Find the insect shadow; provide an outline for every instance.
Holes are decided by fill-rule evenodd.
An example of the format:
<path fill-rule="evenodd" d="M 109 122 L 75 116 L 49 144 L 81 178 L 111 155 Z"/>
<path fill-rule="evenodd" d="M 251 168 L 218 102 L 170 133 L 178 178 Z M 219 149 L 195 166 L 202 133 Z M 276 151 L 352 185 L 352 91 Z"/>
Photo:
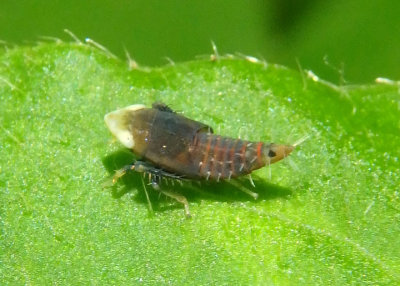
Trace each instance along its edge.
<path fill-rule="evenodd" d="M 219 182 L 209 181 L 183 180 L 179 181 L 170 179 L 162 179 L 160 186 L 162 189 L 178 193 L 183 195 L 188 199 L 189 203 L 199 202 L 202 200 L 207 200 L 223 202 L 252 201 L 256 204 L 261 201 L 288 197 L 293 193 L 290 189 L 271 184 L 260 178 L 253 175 L 253 180 L 257 188 L 254 188 L 246 177 Z M 136 158 L 134 154 L 126 150 L 121 149 L 110 154 L 102 158 L 102 162 L 109 174 L 107 181 L 104 186 L 111 189 L 112 197 L 118 199 L 128 193 L 136 191 L 136 194 L 133 199 L 138 202 L 148 204 L 144 189 L 144 184 L 145 186 L 154 211 L 164 211 L 179 208 L 183 207 L 178 203 L 171 205 L 165 205 L 166 200 L 160 197 L 160 193 L 152 188 L 147 175 L 133 171 L 129 172 L 118 180 L 114 185 L 112 182 L 112 177 L 116 171 L 127 165 L 131 164 Z M 254 191 L 259 195 L 256 201 L 242 190 Z"/>

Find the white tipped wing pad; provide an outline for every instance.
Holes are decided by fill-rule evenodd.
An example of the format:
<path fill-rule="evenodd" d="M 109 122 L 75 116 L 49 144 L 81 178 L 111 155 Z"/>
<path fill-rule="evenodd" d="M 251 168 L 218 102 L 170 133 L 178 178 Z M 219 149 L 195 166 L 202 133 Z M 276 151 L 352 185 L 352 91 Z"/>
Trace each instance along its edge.
<path fill-rule="evenodd" d="M 126 119 L 128 114 L 137 110 L 142 109 L 147 107 L 141 104 L 135 104 L 109 113 L 104 116 L 105 123 L 113 135 L 126 147 L 130 149 L 134 148 L 134 140 L 132 134 L 127 125 Z"/>

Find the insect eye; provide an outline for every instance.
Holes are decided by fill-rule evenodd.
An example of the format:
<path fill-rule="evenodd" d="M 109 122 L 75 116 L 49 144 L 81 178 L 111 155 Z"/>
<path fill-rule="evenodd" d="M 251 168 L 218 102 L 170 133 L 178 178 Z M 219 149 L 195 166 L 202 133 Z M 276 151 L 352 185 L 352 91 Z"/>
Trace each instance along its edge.
<path fill-rule="evenodd" d="M 275 157 L 276 155 L 276 153 L 274 151 L 270 150 L 269 149 L 268 156 L 271 157 Z"/>

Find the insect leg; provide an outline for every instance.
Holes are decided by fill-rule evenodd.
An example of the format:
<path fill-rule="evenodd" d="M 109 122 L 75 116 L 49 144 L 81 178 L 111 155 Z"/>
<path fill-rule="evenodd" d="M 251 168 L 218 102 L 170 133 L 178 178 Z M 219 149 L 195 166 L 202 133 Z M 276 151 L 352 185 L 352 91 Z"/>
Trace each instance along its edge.
<path fill-rule="evenodd" d="M 167 191 L 160 190 L 163 194 L 170 197 L 183 204 L 185 209 L 184 211 L 187 218 L 190 218 L 191 216 L 189 209 L 189 205 L 187 199 L 182 195 Z"/>
<path fill-rule="evenodd" d="M 232 185 L 242 191 L 251 196 L 256 200 L 257 199 L 259 195 L 256 193 L 249 190 L 241 185 L 236 181 L 235 180 L 231 180 L 226 182 Z"/>
<path fill-rule="evenodd" d="M 114 175 L 112 180 L 113 184 L 117 182 L 118 180 L 119 179 L 127 173 L 128 171 L 136 169 L 135 168 L 135 163 L 132 163 L 134 164 L 124 166 L 124 167 L 116 171 L 116 173 Z"/>
<path fill-rule="evenodd" d="M 142 184 L 144 189 L 148 204 L 150 213 L 153 214 L 153 210 L 149 196 L 147 192 L 146 186 L 145 186 L 143 178 L 141 178 Z"/>
<path fill-rule="evenodd" d="M 253 187 L 255 187 L 254 181 L 253 180 L 250 173 L 249 175 L 248 173 L 248 177 L 250 182 Z"/>
<path fill-rule="evenodd" d="M 182 176 L 181 176 L 165 171 L 154 166 L 150 163 L 143 161 L 136 161 L 134 164 L 134 169 L 138 172 L 149 173 L 147 174 L 153 175 L 156 177 L 173 178 L 171 179 L 183 180 Z"/>
<path fill-rule="evenodd" d="M 170 173 L 161 169 L 157 168 L 149 163 L 142 161 L 136 161 L 132 163 L 132 164 L 124 166 L 124 167 L 116 171 L 114 175 L 112 180 L 114 184 L 119 178 L 120 178 L 124 176 L 128 171 L 134 170 L 141 173 L 146 173 L 150 175 L 150 177 L 154 175 L 154 176 L 159 177 L 165 177 L 179 180 L 183 180 L 182 176 Z"/>
<path fill-rule="evenodd" d="M 189 209 L 189 205 L 187 199 L 182 195 L 168 191 L 165 191 L 161 189 L 156 179 L 155 178 L 151 180 L 152 187 L 156 190 L 165 195 L 172 198 L 181 203 L 184 205 L 184 211 L 187 218 L 189 218 L 191 217 Z"/>
<path fill-rule="evenodd" d="M 181 176 L 173 174 L 158 168 L 154 166 L 150 163 L 143 161 L 135 161 L 133 164 L 124 166 L 124 167 L 117 171 L 113 178 L 113 183 L 114 183 L 129 171 L 134 170 L 141 173 L 148 174 L 152 187 L 156 190 L 163 194 L 176 200 L 184 205 L 186 217 L 191 217 L 189 210 L 189 205 L 187 199 L 183 196 L 170 191 L 165 191 L 160 188 L 159 183 L 161 178 L 167 178 L 177 180 L 180 182 L 184 179 Z M 151 203 L 149 199 L 145 185 L 142 179 L 142 182 L 146 195 L 148 201 L 150 213 L 152 209 Z"/>

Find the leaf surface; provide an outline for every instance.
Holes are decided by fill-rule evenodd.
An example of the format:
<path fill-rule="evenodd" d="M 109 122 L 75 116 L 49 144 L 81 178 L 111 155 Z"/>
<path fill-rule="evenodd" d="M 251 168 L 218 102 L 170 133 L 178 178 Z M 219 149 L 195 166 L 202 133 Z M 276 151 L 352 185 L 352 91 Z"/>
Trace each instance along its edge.
<path fill-rule="evenodd" d="M 398 241 L 400 230 L 399 166 L 400 102 L 399 86 L 395 83 L 358 86 L 336 86 L 282 67 L 248 59 L 228 58 L 215 60 L 200 60 L 160 68 L 130 70 L 124 62 L 111 58 L 100 51 L 82 44 L 53 43 L 3 50 L 0 55 L 0 196 L 1 201 L 0 280 L 6 283 L 53 284 L 118 284 L 135 282 L 208 285 L 257 284 L 303 284 L 392 283 L 400 280 L 400 251 Z M 104 113 L 138 102 L 148 105 L 160 100 L 187 117 L 209 124 L 221 135 L 271 142 L 292 144 L 305 136 L 310 136 L 286 160 L 254 173 L 255 189 L 245 178 L 238 181 L 242 186 L 258 193 L 261 197 L 256 201 L 228 183 L 209 183 L 168 186 L 187 196 L 193 216 L 191 220 L 185 219 L 181 205 L 164 197 L 147 187 L 155 212 L 149 215 L 141 174 L 128 174 L 112 187 L 103 187 L 115 170 L 132 161 L 132 155 L 112 138 L 103 121 Z"/>

